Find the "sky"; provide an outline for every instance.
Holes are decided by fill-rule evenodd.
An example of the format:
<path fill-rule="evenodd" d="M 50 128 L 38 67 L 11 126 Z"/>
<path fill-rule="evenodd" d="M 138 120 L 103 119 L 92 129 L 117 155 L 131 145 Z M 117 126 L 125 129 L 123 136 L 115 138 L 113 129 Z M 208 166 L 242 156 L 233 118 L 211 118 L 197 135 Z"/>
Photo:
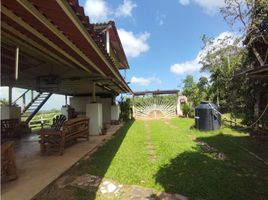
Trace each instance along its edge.
<path fill-rule="evenodd" d="M 225 35 L 232 34 L 230 29 L 219 12 L 219 8 L 224 6 L 224 0 L 123 0 L 80 0 L 80 5 L 84 5 L 85 12 L 89 17 L 92 23 L 114 20 L 122 43 L 130 65 L 130 70 L 127 70 L 127 74 L 126 79 L 133 91 L 165 89 L 181 89 L 183 80 L 187 74 L 192 74 L 197 81 L 201 75 L 209 76 L 208 74 L 200 73 L 200 67 L 199 60 L 203 45 L 201 38 L 203 34 L 216 38 L 221 37 Z"/>
<path fill-rule="evenodd" d="M 91 23 L 104 22 L 111 20 L 115 21 L 116 26 L 130 66 L 130 69 L 126 71 L 126 79 L 133 91 L 152 90 L 158 90 L 181 89 L 183 79 L 189 74 L 193 75 L 196 81 L 203 75 L 210 76 L 206 73 L 200 73 L 201 66 L 199 63 L 200 55 L 205 51 L 202 50 L 203 44 L 201 39 L 203 34 L 216 38 L 234 34 L 219 12 L 219 8 L 224 6 L 224 0 L 124 0 L 79 0 L 80 5 L 83 6 L 86 14 L 89 18 Z M 55 95 L 45 104 L 44 109 L 60 108 L 64 101 L 64 96 Z M 0 90 L 0 97 L 7 97 L 7 89 L 5 88 Z M 15 98 L 22 92 L 15 89 L 14 94 Z"/>

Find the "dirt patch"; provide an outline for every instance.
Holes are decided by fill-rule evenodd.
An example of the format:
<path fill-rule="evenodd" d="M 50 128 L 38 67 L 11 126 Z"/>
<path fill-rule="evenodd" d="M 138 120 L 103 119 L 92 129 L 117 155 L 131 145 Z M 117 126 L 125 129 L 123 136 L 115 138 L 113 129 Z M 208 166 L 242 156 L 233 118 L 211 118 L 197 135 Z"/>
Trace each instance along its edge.
<path fill-rule="evenodd" d="M 156 160 L 155 146 L 153 144 L 151 138 L 151 134 L 152 134 L 149 126 L 148 123 L 145 123 L 145 137 L 146 141 L 144 143 L 146 147 L 148 154 L 148 159 L 153 162 Z"/>

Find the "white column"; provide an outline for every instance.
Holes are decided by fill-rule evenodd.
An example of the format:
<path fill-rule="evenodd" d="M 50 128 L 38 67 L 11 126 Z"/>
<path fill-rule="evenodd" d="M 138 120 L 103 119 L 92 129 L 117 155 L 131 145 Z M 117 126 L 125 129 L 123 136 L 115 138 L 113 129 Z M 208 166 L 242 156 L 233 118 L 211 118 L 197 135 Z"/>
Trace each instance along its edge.
<path fill-rule="evenodd" d="M 103 121 L 103 123 L 110 123 L 111 121 L 111 111 L 112 99 L 110 98 L 100 98 L 99 100 L 98 98 L 98 103 L 101 103 L 102 105 Z"/>
<path fill-rule="evenodd" d="M 98 103 L 91 103 L 86 105 L 86 116 L 89 117 L 90 121 L 90 135 L 97 135 L 101 134 L 101 132 L 103 124 L 102 108 L 102 104 Z"/>
<path fill-rule="evenodd" d="M 120 106 L 116 105 L 112 105 L 111 108 L 111 121 L 118 121 L 119 120 L 120 112 Z"/>

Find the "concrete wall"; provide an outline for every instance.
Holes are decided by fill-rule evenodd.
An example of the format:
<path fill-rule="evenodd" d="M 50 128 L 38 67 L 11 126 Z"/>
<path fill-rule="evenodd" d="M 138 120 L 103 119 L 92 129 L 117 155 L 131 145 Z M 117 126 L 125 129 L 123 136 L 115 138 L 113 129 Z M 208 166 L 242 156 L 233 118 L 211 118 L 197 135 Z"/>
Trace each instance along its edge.
<path fill-rule="evenodd" d="M 70 97 L 70 106 L 74 108 L 76 112 L 80 113 L 84 113 L 85 115 L 86 111 L 86 105 L 90 103 L 90 97 Z"/>
<path fill-rule="evenodd" d="M 70 106 L 74 108 L 76 112 L 77 112 L 81 115 L 85 115 L 90 118 L 90 135 L 99 135 L 103 126 L 104 123 L 110 123 L 111 121 L 111 117 L 113 116 L 111 113 L 111 109 L 112 99 L 110 98 L 104 98 L 96 97 L 96 99 L 97 103 L 91 103 L 90 101 L 90 97 L 71 97 L 70 100 Z M 114 116 L 118 116 L 116 120 L 118 120 L 119 116 L 119 113 Z M 63 108 L 62 112 L 66 111 Z"/>
<path fill-rule="evenodd" d="M 2 105 L 1 108 L 1 119 L 19 119 L 20 121 L 21 117 L 21 107 L 13 106 L 10 107 L 5 105 Z"/>

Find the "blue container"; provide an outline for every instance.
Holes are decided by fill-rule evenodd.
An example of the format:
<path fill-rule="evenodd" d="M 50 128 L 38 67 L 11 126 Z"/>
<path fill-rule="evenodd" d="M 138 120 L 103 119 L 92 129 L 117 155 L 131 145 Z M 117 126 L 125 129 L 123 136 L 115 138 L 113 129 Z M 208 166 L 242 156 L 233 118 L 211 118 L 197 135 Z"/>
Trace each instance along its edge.
<path fill-rule="evenodd" d="M 221 125 L 221 116 L 219 112 L 217 111 L 218 109 L 216 105 L 212 103 L 206 101 L 202 101 L 195 109 L 195 127 L 200 130 L 207 131 L 219 129 Z"/>

